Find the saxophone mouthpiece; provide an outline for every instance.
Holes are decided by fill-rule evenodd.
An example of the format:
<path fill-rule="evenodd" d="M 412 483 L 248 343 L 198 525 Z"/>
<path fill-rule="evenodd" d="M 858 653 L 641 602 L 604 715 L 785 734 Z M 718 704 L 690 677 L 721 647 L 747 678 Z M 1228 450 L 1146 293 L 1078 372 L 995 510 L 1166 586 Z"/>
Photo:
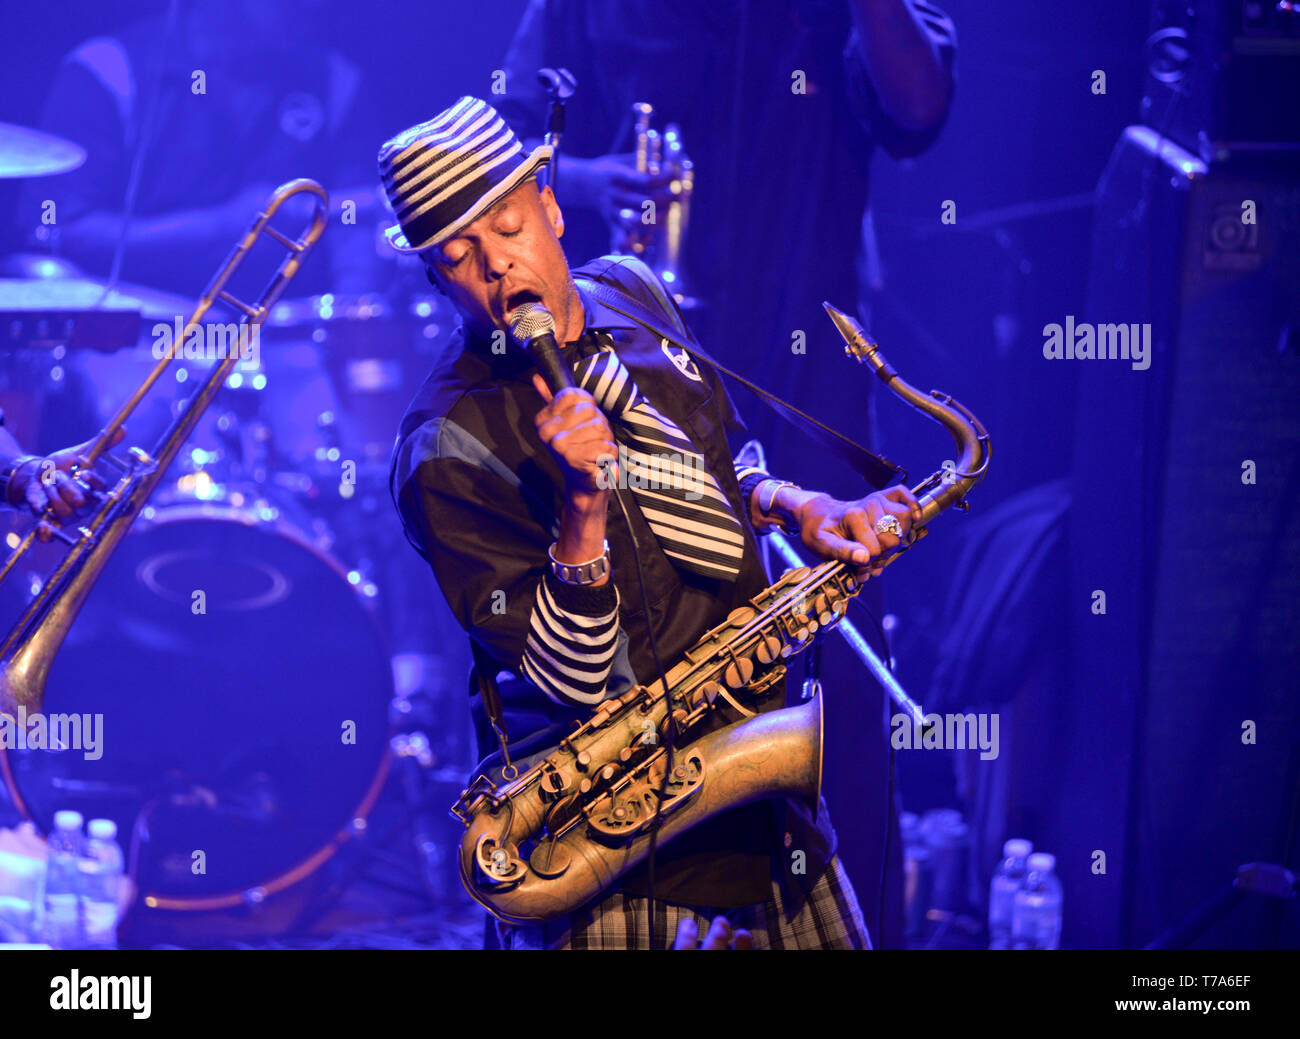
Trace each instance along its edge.
<path fill-rule="evenodd" d="M 844 350 L 848 356 L 863 363 L 868 362 L 877 349 L 877 345 L 854 317 L 838 309 L 825 300 L 823 306 L 846 345 Z"/>

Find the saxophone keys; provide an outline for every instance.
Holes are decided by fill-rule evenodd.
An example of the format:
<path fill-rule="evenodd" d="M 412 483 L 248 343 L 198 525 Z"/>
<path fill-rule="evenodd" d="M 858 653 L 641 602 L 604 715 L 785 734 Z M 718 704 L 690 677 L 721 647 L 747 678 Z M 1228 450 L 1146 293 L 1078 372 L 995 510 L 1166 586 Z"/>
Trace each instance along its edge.
<path fill-rule="evenodd" d="M 752 660 L 746 657 L 739 657 L 728 664 L 723 673 L 723 681 L 728 688 L 739 689 L 749 684 L 754 674 L 754 665 Z"/>
<path fill-rule="evenodd" d="M 707 681 L 700 687 L 700 691 L 711 707 L 719 695 L 722 691 L 722 687 L 717 681 Z"/>
<path fill-rule="evenodd" d="M 552 840 L 539 842 L 530 856 L 528 866 L 541 877 L 551 878 L 559 877 L 568 870 L 573 856 L 566 846 Z"/>
<path fill-rule="evenodd" d="M 567 785 L 565 778 L 559 771 L 549 771 L 542 778 L 538 788 L 540 797 L 546 802 L 554 802 L 564 795 Z"/>
<path fill-rule="evenodd" d="M 793 654 L 801 650 L 811 637 L 810 627 L 801 627 L 794 630 L 791 634 L 792 642 L 784 646 L 781 652 L 782 657 L 787 658 Z"/>
<path fill-rule="evenodd" d="M 830 600 L 827 594 L 823 592 L 818 594 L 814 600 L 814 610 L 821 625 L 826 626 L 831 622 L 835 615 L 832 609 Z"/>
<path fill-rule="evenodd" d="M 757 615 L 757 611 L 751 607 L 743 606 L 737 608 L 728 614 L 726 622 L 728 625 L 739 628 L 750 622 Z"/>
<path fill-rule="evenodd" d="M 762 664 L 769 665 L 779 658 L 783 643 L 779 637 L 769 634 L 761 639 L 756 650 L 756 656 Z"/>

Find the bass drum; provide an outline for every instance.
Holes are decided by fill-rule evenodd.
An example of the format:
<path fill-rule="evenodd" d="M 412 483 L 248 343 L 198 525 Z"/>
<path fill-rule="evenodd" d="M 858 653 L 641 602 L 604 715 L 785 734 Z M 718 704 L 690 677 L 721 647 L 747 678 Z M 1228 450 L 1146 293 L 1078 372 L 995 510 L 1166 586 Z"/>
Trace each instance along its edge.
<path fill-rule="evenodd" d="M 393 691 L 390 657 L 376 614 L 373 586 L 348 571 L 264 501 L 245 506 L 228 502 L 190 502 L 145 509 L 102 573 L 51 668 L 44 715 L 82 715 L 80 743 L 58 751 L 10 751 L 1 763 L 19 809 L 48 832 L 55 811 L 65 807 L 116 820 L 124 849 L 139 859 L 137 879 L 144 906 L 161 910 L 212 910 L 257 903 L 309 875 L 348 839 L 362 831 L 388 769 L 388 710 Z"/>

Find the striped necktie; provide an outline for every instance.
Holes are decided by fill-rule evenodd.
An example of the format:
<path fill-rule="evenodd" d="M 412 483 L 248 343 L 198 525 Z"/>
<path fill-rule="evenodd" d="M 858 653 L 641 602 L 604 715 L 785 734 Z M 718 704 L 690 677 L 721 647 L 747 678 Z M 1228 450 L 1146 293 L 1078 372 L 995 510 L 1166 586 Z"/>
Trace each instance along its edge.
<path fill-rule="evenodd" d="M 658 411 L 638 389 L 629 372 L 613 350 L 612 339 L 604 332 L 587 332 L 600 349 L 575 363 L 575 378 L 579 386 L 591 394 L 610 419 L 623 456 L 619 461 L 621 480 L 626 483 L 664 551 L 677 565 L 709 577 L 733 581 L 739 573 L 745 537 L 730 503 L 699 452 L 676 424 Z"/>

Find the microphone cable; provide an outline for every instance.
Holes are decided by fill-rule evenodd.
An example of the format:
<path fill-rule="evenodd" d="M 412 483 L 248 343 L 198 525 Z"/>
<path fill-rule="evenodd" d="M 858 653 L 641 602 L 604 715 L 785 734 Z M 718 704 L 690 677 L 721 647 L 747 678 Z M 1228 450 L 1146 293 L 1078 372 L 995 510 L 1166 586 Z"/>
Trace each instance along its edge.
<path fill-rule="evenodd" d="M 636 537 L 621 489 L 616 485 L 612 488 L 630 538 L 650 650 L 658 681 L 663 687 L 662 695 L 666 705 L 666 723 L 664 737 L 666 762 L 656 795 L 656 815 L 650 829 L 650 842 L 647 861 L 647 908 L 649 949 L 654 950 L 655 928 L 654 910 L 655 896 L 655 864 L 658 831 L 662 818 L 662 810 L 668 780 L 674 766 L 674 754 L 678 733 L 667 686 L 666 675 L 658 654 L 653 622 L 650 612 L 642 564 Z M 611 463 L 607 461 L 601 468 L 607 473 Z"/>

